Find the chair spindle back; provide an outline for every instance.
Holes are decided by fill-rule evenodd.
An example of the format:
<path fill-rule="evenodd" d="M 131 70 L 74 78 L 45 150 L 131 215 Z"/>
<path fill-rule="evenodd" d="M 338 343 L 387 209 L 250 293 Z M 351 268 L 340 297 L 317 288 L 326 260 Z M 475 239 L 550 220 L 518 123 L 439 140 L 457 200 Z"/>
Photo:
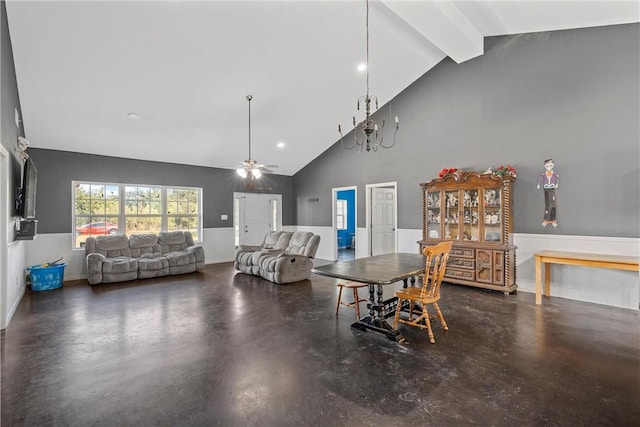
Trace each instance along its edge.
<path fill-rule="evenodd" d="M 422 289 L 421 292 L 421 297 L 428 297 L 430 298 L 439 296 L 441 285 L 445 272 L 453 241 L 446 241 L 432 246 L 424 247 L 423 254 L 426 258 L 426 266 Z"/>

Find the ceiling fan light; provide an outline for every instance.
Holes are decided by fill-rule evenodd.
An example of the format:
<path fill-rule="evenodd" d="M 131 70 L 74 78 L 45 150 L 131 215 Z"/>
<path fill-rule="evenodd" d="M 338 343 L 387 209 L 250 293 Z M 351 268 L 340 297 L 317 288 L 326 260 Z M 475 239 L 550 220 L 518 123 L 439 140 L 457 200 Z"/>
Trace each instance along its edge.
<path fill-rule="evenodd" d="M 254 178 L 259 179 L 262 175 L 261 171 L 258 169 L 252 169 L 252 171 L 251 172 Z"/>
<path fill-rule="evenodd" d="M 247 170 L 244 168 L 238 168 L 236 171 L 239 176 L 243 178 L 246 178 L 247 176 Z"/>

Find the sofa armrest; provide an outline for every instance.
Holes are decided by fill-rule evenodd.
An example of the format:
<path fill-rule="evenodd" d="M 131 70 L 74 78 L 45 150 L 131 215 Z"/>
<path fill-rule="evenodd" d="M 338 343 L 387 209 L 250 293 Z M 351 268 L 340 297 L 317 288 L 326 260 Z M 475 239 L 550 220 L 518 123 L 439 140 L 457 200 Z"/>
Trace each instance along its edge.
<path fill-rule="evenodd" d="M 106 259 L 104 255 L 95 252 L 89 254 L 86 256 L 87 272 L 87 278 L 90 285 L 102 283 L 103 279 L 102 268 L 103 263 Z"/>
<path fill-rule="evenodd" d="M 196 259 L 196 262 L 204 262 L 205 260 L 205 256 L 203 247 L 198 245 L 199 246 L 190 246 L 186 248 L 186 251 L 189 252 L 193 253 Z"/>
<path fill-rule="evenodd" d="M 295 282 L 308 279 L 311 275 L 311 271 L 313 267 L 313 263 L 311 259 L 301 254 L 288 254 L 285 253 L 265 258 L 260 267 L 260 273 L 262 277 L 277 284 L 282 284 Z"/>
<path fill-rule="evenodd" d="M 91 253 L 86 256 L 87 266 L 87 272 L 102 272 L 102 265 L 106 257 L 100 253 Z"/>

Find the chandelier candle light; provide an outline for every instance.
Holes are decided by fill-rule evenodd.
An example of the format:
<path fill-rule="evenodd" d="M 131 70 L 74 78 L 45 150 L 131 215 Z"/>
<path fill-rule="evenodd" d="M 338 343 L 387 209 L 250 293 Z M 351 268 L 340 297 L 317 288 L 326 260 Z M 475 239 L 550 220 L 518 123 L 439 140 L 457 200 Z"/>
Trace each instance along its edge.
<path fill-rule="evenodd" d="M 341 137 L 341 144 L 344 149 L 354 149 L 358 152 L 362 151 L 364 147 L 367 151 L 377 151 L 379 147 L 386 148 L 390 148 L 394 146 L 396 141 L 396 134 L 399 129 L 399 120 L 397 116 L 395 118 L 395 128 L 393 142 L 389 145 L 384 145 L 384 132 L 385 120 L 383 119 L 380 127 L 371 117 L 371 101 L 375 102 L 375 108 L 378 109 L 378 100 L 376 96 L 369 94 L 369 2 L 366 0 L 366 94 L 358 99 L 357 104 L 357 110 L 360 111 L 360 103 L 364 101 L 365 109 L 365 119 L 361 122 L 357 124 L 355 116 L 353 117 L 354 135 L 354 141 L 353 145 L 346 145 L 340 123 L 338 126 L 338 131 Z"/>

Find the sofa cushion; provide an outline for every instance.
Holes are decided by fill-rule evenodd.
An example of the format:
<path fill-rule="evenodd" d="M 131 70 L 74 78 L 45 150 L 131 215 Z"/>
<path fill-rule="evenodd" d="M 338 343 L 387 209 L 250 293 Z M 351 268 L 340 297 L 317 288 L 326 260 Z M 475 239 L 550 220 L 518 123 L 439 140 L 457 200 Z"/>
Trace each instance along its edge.
<path fill-rule="evenodd" d="M 277 247 L 277 244 L 281 236 L 284 232 L 282 231 L 270 231 L 264 236 L 263 240 L 259 246 L 264 249 L 272 249 Z"/>
<path fill-rule="evenodd" d="M 171 252 L 164 255 L 169 263 L 169 267 L 183 266 L 196 263 L 196 257 L 193 252 L 181 251 L 176 252 Z"/>
<path fill-rule="evenodd" d="M 160 256 L 155 258 L 142 258 L 138 259 L 138 266 L 139 270 L 160 270 L 165 269 L 169 267 L 169 263 L 168 259 L 164 256 Z"/>
<path fill-rule="evenodd" d="M 170 252 L 185 250 L 188 246 L 193 246 L 193 240 L 189 232 L 177 231 L 171 232 L 160 232 L 158 235 L 158 242 L 160 246 L 161 251 L 164 255 Z"/>
<path fill-rule="evenodd" d="M 275 249 L 281 250 L 285 250 L 290 243 L 290 241 L 294 233 L 289 231 L 283 231 L 279 238 L 277 243 L 274 248 Z"/>
<path fill-rule="evenodd" d="M 129 246 L 132 253 L 132 257 L 137 258 L 156 258 L 162 255 L 160 246 L 158 243 L 158 236 L 155 234 L 134 234 L 129 237 Z"/>
<path fill-rule="evenodd" d="M 155 277 L 159 277 L 169 275 L 169 263 L 165 256 L 160 255 L 159 257 L 155 258 L 142 258 L 138 259 L 138 278 L 143 279 Z"/>
<path fill-rule="evenodd" d="M 304 254 L 306 245 L 314 234 L 311 232 L 307 232 L 297 231 L 292 235 L 288 245 L 285 250 L 286 253 L 293 254 Z"/>
<path fill-rule="evenodd" d="M 129 240 L 126 235 L 108 235 L 104 236 L 97 236 L 95 239 L 95 252 L 99 253 L 108 258 L 125 257 L 131 258 L 132 254 L 129 245 Z"/>
<path fill-rule="evenodd" d="M 102 263 L 102 272 L 105 273 L 118 273 L 116 274 L 133 272 L 137 271 L 138 267 L 138 260 L 128 257 L 122 257 L 112 257 L 106 258 Z"/>

